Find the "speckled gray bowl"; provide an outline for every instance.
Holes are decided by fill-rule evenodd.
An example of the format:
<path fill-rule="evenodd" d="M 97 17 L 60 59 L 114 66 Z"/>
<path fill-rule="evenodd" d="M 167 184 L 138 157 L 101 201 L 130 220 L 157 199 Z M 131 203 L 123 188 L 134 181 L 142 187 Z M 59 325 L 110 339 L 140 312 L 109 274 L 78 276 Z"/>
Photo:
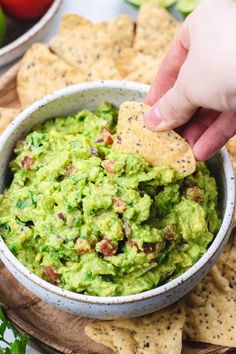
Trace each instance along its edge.
<path fill-rule="evenodd" d="M 219 208 L 222 220 L 221 228 L 208 250 L 198 262 L 182 275 L 166 284 L 145 292 L 136 295 L 117 297 L 97 297 L 69 292 L 55 286 L 34 275 L 19 262 L 10 251 L 2 239 L 0 237 L 0 251 L 1 259 L 13 275 L 27 288 L 40 298 L 64 310 L 84 316 L 103 319 L 107 319 L 127 317 L 133 317 L 153 312 L 170 304 L 179 299 L 193 288 L 196 283 L 200 281 L 220 255 L 229 237 L 234 214 L 235 198 L 235 186 L 233 170 L 226 149 L 223 149 L 207 163 L 217 181 L 219 192 Z M 68 115 L 84 108 L 93 109 L 102 101 L 106 100 L 118 106 L 123 101 L 130 100 L 143 101 L 148 89 L 146 85 L 117 81 L 86 83 L 64 89 L 46 97 L 22 112 L 3 134 L 0 138 L 0 192 L 2 193 L 7 185 L 7 166 L 15 144 L 20 137 L 30 131 L 35 124 L 57 116 Z"/>

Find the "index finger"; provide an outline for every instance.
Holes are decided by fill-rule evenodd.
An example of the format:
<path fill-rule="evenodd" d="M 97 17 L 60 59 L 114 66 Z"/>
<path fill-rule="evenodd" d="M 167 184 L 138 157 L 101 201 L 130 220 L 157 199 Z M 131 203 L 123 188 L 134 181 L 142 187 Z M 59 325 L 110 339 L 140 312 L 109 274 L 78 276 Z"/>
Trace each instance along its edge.
<path fill-rule="evenodd" d="M 152 105 L 158 101 L 174 84 L 178 76 L 180 69 L 186 58 L 188 53 L 189 43 L 189 35 L 186 20 L 181 27 L 174 40 L 168 52 L 163 61 L 155 78 L 153 82 L 150 90 L 145 100 L 145 103 Z"/>

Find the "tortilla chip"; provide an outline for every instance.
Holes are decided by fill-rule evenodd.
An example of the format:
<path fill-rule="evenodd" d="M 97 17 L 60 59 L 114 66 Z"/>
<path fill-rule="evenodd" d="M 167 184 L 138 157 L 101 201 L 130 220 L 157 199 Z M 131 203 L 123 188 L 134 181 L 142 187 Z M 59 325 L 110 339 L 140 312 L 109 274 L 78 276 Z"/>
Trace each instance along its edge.
<path fill-rule="evenodd" d="M 229 264 L 220 259 L 220 261 L 215 265 L 210 273 L 206 276 L 202 282 L 197 285 L 191 293 L 187 296 L 185 301 L 186 307 L 186 321 L 184 329 L 184 334 L 186 338 L 195 341 L 204 342 L 223 346 L 236 347 L 236 294 L 235 271 Z"/>
<path fill-rule="evenodd" d="M 94 65 L 99 59 L 111 59 L 116 60 L 119 56 L 121 49 L 132 45 L 133 37 L 134 25 L 129 17 L 125 15 L 121 15 L 114 19 L 106 22 L 90 25 L 92 26 L 78 26 L 73 29 L 73 31 L 62 31 L 64 33 L 53 38 L 50 44 L 51 49 L 62 59 L 69 64 L 79 68 L 84 72 L 88 73 L 92 65 Z"/>
<path fill-rule="evenodd" d="M 135 342 L 130 334 L 130 332 L 125 329 L 120 328 L 116 327 L 109 321 L 103 321 L 99 322 L 97 321 L 90 324 L 85 327 L 85 334 L 95 341 L 104 345 L 112 349 L 115 353 L 126 354 L 131 354 L 136 353 L 137 346 Z"/>
<path fill-rule="evenodd" d="M 232 232 L 229 240 L 222 255 L 221 254 L 221 259 L 235 270 L 236 268 L 236 231 L 235 228 Z"/>
<path fill-rule="evenodd" d="M 20 112 L 20 110 L 18 109 L 6 108 L 0 107 L 0 133 L 2 133 L 7 127 L 16 117 Z"/>
<path fill-rule="evenodd" d="M 50 46 L 54 53 L 55 53 L 63 60 L 67 63 L 75 67 L 79 68 L 82 72 L 87 73 L 93 64 L 98 60 L 106 58 L 112 58 L 113 55 L 112 50 L 111 42 L 109 34 L 102 31 L 97 31 L 95 26 L 88 27 L 82 26 L 76 28 L 72 31 L 55 37 L 51 40 Z"/>
<path fill-rule="evenodd" d="M 149 2 L 141 6 L 138 16 L 137 21 L 136 35 L 134 42 L 134 49 L 144 54 L 150 55 L 154 57 L 159 60 L 162 60 L 167 52 L 170 45 L 173 40 L 175 35 L 180 27 L 180 22 L 176 21 L 171 15 L 168 11 L 161 7 L 156 6 L 153 2 Z"/>
<path fill-rule="evenodd" d="M 129 64 L 129 65 L 128 69 L 127 67 L 128 75 L 125 76 L 125 80 L 143 83 L 146 84 L 151 84 L 155 76 L 160 65 L 161 61 L 160 59 L 157 59 L 149 55 L 141 54 L 143 53 L 138 53 Z"/>
<path fill-rule="evenodd" d="M 20 101 L 23 106 L 27 106 L 46 95 L 60 88 L 85 81 L 85 77 L 80 70 L 72 67 L 65 63 L 54 54 L 43 44 L 34 44 L 26 53 L 21 62 L 17 77 L 17 89 Z"/>
<path fill-rule="evenodd" d="M 124 320 L 110 321 L 97 321 L 86 326 L 85 332 L 90 338 L 111 348 L 115 353 L 124 354 L 177 354 L 181 353 L 182 343 L 182 330 L 185 319 L 185 315 L 183 306 L 179 304 L 174 304 L 153 314 L 144 316 L 137 318 Z"/>
<path fill-rule="evenodd" d="M 222 278 L 225 279 L 225 285 L 236 292 L 236 279 L 235 268 L 227 262 L 226 262 L 222 259 L 220 259 L 217 263 L 217 267 L 219 272 L 220 272 Z"/>
<path fill-rule="evenodd" d="M 122 76 L 123 77 L 127 76 L 132 70 L 132 62 L 134 59 L 136 55 L 136 54 L 133 48 L 131 47 L 127 47 L 129 48 L 123 48 L 121 51 L 119 56 L 116 60 L 116 64 L 119 71 Z"/>
<path fill-rule="evenodd" d="M 72 13 L 67 13 L 69 14 L 65 14 L 62 20 L 60 27 L 60 34 L 65 34 L 69 32 L 70 33 L 75 27 L 84 26 L 91 26 L 92 24 L 90 21 L 83 17 Z"/>
<path fill-rule="evenodd" d="M 145 127 L 143 120 L 144 111 L 150 107 L 146 105 L 136 102 L 126 102 L 120 105 L 118 118 L 117 131 L 112 148 L 118 152 L 138 154 L 142 156 L 153 166 L 158 166 L 169 165 L 183 176 L 185 176 L 193 173 L 196 166 L 196 162 L 190 146 L 185 140 L 172 130 L 161 132 L 154 132 Z"/>
<path fill-rule="evenodd" d="M 122 50 L 126 48 L 130 48 L 133 44 L 134 34 L 134 24 L 132 20 L 129 16 L 125 15 L 120 15 L 109 21 L 107 21 L 107 30 L 111 37 L 113 43 L 113 47 L 114 59 L 118 59 Z"/>
<path fill-rule="evenodd" d="M 121 76 L 117 68 L 115 63 L 112 59 L 104 58 L 95 63 L 92 67 L 88 74 L 88 81 L 103 80 L 120 80 Z"/>
<path fill-rule="evenodd" d="M 75 14 L 66 14 L 63 18 L 60 28 L 60 34 L 64 34 L 73 32 L 77 28 L 83 26 L 87 26 L 94 27 L 98 30 L 109 33 L 112 38 L 113 42 L 113 51 L 118 52 L 124 48 L 129 47 L 133 44 L 134 30 L 134 24 L 131 18 L 127 15 L 120 15 L 110 20 L 95 24 L 83 17 Z M 87 30 L 84 28 L 85 32 Z"/>

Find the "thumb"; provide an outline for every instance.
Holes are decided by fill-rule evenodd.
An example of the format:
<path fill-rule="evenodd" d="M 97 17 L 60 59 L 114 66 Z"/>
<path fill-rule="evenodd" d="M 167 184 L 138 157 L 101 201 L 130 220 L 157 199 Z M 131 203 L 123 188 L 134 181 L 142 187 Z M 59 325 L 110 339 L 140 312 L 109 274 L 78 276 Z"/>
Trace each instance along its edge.
<path fill-rule="evenodd" d="M 150 129 L 154 131 L 161 131 L 176 128 L 184 124 L 189 121 L 198 108 L 195 104 L 193 104 L 186 94 L 187 90 L 185 88 L 184 81 L 180 73 L 173 87 L 166 92 L 150 109 L 145 112 L 144 119 L 145 125 Z"/>

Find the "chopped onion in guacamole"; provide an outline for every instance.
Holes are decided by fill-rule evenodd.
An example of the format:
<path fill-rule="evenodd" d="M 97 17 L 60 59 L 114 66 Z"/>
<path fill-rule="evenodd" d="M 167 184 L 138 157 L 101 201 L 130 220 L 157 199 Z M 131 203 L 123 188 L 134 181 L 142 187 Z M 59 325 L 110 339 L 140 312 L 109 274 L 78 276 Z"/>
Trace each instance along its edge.
<path fill-rule="evenodd" d="M 14 151 L 15 155 L 10 164 L 13 179 L 9 187 L 0 198 L 0 232 L 11 251 L 25 266 L 40 277 L 58 286 L 71 291 L 98 296 L 117 296 L 135 294 L 151 289 L 169 281 L 187 270 L 204 254 L 219 228 L 220 221 L 217 215 L 217 190 L 215 181 L 204 163 L 198 163 L 195 173 L 183 179 L 169 166 L 151 167 L 144 159 L 137 155 L 117 153 L 112 151 L 113 135 L 115 131 L 118 110 L 108 103 L 103 103 L 93 112 L 85 110 L 68 117 L 58 117 L 36 127 L 26 138 L 18 142 Z"/>

